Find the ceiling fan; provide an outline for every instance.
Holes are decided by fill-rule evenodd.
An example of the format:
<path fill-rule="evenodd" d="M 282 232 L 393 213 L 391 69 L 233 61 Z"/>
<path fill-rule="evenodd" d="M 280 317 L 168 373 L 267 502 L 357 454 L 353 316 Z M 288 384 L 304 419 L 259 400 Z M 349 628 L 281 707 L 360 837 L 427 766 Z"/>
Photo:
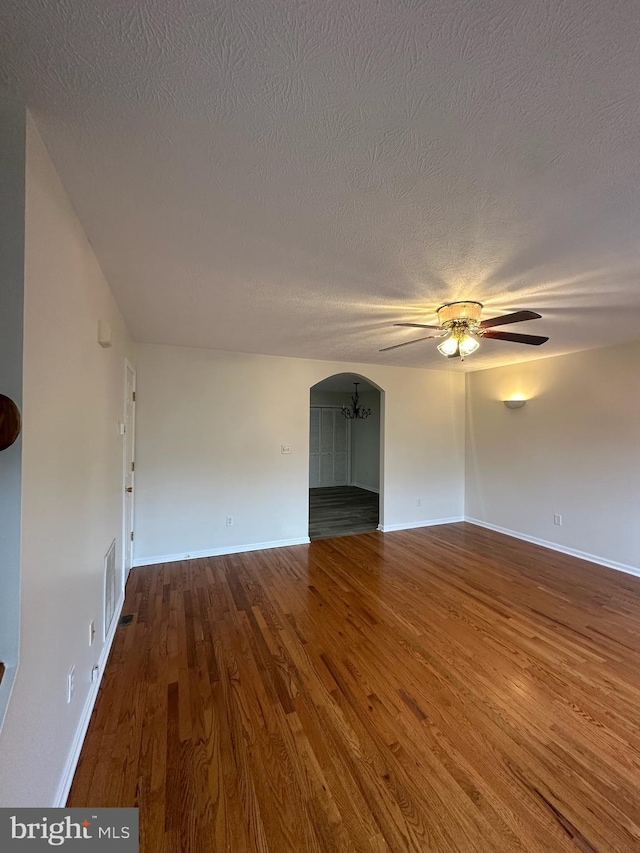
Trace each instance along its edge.
<path fill-rule="evenodd" d="M 441 305 L 437 310 L 439 326 L 416 323 L 396 323 L 395 326 L 424 328 L 436 330 L 437 334 L 383 348 L 380 352 L 386 351 L 430 339 L 446 337 L 437 348 L 442 355 L 451 358 L 460 358 L 462 362 L 465 357 L 477 351 L 480 337 L 538 346 L 548 341 L 548 337 L 498 331 L 493 331 L 492 327 L 541 318 L 540 314 L 530 311 L 524 310 L 480 321 L 483 304 L 476 301 L 457 301 Z"/>

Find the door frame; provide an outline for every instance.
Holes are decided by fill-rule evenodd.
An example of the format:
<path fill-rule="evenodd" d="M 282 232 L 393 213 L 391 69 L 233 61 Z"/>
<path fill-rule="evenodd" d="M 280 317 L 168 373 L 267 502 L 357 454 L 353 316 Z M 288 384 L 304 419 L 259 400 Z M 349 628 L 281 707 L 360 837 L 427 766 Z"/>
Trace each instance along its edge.
<path fill-rule="evenodd" d="M 136 386 L 136 370 L 129 360 L 125 356 L 124 366 L 123 415 L 123 423 L 124 427 L 122 453 L 122 557 L 121 592 L 124 591 L 129 573 L 133 565 L 134 559 L 134 542 L 131 538 L 135 521 L 135 490 L 132 494 L 129 517 L 127 513 L 127 478 L 131 473 L 131 486 L 135 487 L 135 470 L 127 471 L 128 444 L 131 448 L 131 461 L 135 464 L 135 440 L 136 406 L 135 394 Z M 127 434 L 126 425 L 127 418 L 126 413 L 127 407 L 128 385 L 127 381 L 129 371 L 132 375 L 134 397 L 132 404 L 131 428 Z"/>
<path fill-rule="evenodd" d="M 309 480 L 309 467 L 308 463 L 310 446 L 309 442 L 310 430 L 310 419 L 309 415 L 311 408 L 310 396 L 312 391 L 327 379 L 347 373 L 369 384 L 379 392 L 380 400 L 379 447 L 379 530 L 384 530 L 386 492 L 385 484 L 386 478 L 386 392 L 383 386 L 365 374 L 353 371 L 342 370 L 337 372 L 327 373 L 322 372 L 319 377 L 307 387 L 307 402 L 306 406 L 307 416 L 306 442 L 307 454 L 307 479 L 305 497 L 307 531 L 309 526 L 309 503 L 308 498 L 310 485 Z"/>

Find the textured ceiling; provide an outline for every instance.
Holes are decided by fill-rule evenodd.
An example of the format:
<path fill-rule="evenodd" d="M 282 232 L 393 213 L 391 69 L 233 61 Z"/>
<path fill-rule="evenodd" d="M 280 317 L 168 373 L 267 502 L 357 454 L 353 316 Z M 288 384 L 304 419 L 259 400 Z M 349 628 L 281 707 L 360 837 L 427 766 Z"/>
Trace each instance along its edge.
<path fill-rule="evenodd" d="M 452 369 L 486 367 L 638 338 L 640 323 L 640 100 L 640 4 L 635 0 L 307 0 L 76 0 L 4 0 L 0 6 L 0 80 L 25 97 L 136 340 L 316 358 Z M 432 340 L 383 354 L 377 349 L 415 337 L 411 330 L 392 328 L 397 321 L 433 322 L 438 304 L 465 297 L 485 302 L 484 317 L 527 307 L 544 318 L 507 329 L 552 337 L 541 349 L 488 340 L 463 366 L 440 357 Z"/>

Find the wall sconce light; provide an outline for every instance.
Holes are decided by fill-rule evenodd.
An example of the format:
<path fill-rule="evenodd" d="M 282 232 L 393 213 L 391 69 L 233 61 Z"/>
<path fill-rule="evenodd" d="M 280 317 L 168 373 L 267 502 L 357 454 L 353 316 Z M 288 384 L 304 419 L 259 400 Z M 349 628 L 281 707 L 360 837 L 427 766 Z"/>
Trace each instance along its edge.
<path fill-rule="evenodd" d="M 112 329 L 109 323 L 103 319 L 98 322 L 98 327 L 97 340 L 101 347 L 108 348 L 113 345 L 113 336 Z"/>
<path fill-rule="evenodd" d="M 510 409 L 516 409 L 520 408 L 524 406 L 527 400 L 521 399 L 512 399 L 510 400 L 504 400 L 503 402 L 506 407 Z"/>

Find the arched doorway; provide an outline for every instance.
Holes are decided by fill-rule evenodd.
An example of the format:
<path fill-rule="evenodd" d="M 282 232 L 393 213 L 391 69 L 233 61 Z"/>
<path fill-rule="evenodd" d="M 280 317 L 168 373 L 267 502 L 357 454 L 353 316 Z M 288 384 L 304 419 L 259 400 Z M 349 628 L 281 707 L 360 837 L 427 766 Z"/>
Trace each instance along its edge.
<path fill-rule="evenodd" d="M 310 388 L 309 491 L 309 538 L 315 539 L 361 533 L 377 529 L 380 518 L 382 392 L 378 387 L 362 376 L 350 373 L 332 375 Z M 352 409 L 356 382 L 359 407 L 370 413 L 365 417 L 346 417 L 344 408 Z"/>

